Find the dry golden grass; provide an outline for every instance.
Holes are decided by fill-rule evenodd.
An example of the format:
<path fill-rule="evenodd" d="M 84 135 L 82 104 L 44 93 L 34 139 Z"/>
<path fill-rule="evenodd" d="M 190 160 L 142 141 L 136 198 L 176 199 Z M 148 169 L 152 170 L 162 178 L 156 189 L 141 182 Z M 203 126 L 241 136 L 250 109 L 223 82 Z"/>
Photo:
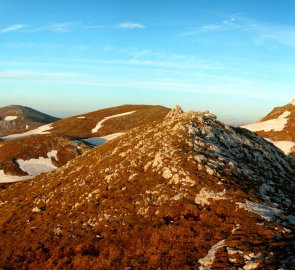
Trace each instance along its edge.
<path fill-rule="evenodd" d="M 294 227 L 285 221 L 284 227 L 291 231 L 284 231 L 283 220 L 265 220 L 261 216 L 238 207 L 236 203 L 248 200 L 259 203 L 268 203 L 259 194 L 260 180 L 240 174 L 236 167 L 228 174 L 229 167 L 228 162 L 217 168 L 219 172 L 211 175 L 204 170 L 206 164 L 199 170 L 200 163 L 195 159 L 201 152 L 205 157 L 217 160 L 208 142 L 196 149 L 196 144 L 201 142 L 217 128 L 226 128 L 228 132 L 253 140 L 258 138 L 240 129 L 232 129 L 205 115 L 186 114 L 183 116 L 167 118 L 133 129 L 125 135 L 87 152 L 56 171 L 36 178 L 32 181 L 12 185 L 0 191 L 0 269 L 127 269 L 198 269 L 200 265 L 199 260 L 207 255 L 211 248 L 219 242 L 225 240 L 225 247 L 218 249 L 216 259 L 212 264 L 212 269 L 226 269 L 244 267 L 247 261 L 244 256 L 253 253 L 261 269 L 277 269 L 283 265 L 282 261 L 289 258 L 294 244 Z M 214 194 L 226 191 L 225 197 L 217 200 L 209 198 L 207 203 L 202 205 L 195 202 L 196 197 L 204 187 Z M 247 165 L 249 169 L 256 161 L 248 158 L 242 144 L 237 143 L 235 147 L 239 154 L 239 169 Z M 269 160 L 267 148 L 261 154 L 261 158 L 265 163 L 272 162 L 270 166 L 278 166 L 277 162 L 283 165 L 289 164 L 285 156 L 278 155 L 278 160 Z M 291 183 L 292 173 L 282 168 L 286 176 L 285 181 L 289 183 L 289 192 L 294 194 Z M 235 262 L 231 262 L 227 247 L 235 248 L 243 253 L 234 254 Z M 261 168 L 255 175 L 265 178 L 265 168 Z M 275 174 L 271 179 L 279 186 L 280 178 Z M 193 127 L 203 130 L 209 133 L 199 135 Z M 173 178 L 167 172 L 167 168 L 177 176 Z M 286 262 L 286 267 L 292 268 L 292 262 Z M 284 214 L 291 214 L 291 210 L 286 209 Z M 32 211 L 36 206 L 40 211 L 36 212 Z M 222 140 L 220 136 L 211 141 Z"/>

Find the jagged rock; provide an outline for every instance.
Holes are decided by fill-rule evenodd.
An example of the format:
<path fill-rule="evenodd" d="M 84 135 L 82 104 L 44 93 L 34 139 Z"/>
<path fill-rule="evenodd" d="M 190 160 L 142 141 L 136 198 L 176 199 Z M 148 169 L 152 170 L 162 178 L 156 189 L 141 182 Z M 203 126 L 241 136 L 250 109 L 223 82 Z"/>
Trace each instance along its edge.
<path fill-rule="evenodd" d="M 166 115 L 166 118 L 172 118 L 179 117 L 182 113 L 183 115 L 183 111 L 182 108 L 178 105 L 176 105 L 176 106 L 172 108 L 170 112 Z"/>

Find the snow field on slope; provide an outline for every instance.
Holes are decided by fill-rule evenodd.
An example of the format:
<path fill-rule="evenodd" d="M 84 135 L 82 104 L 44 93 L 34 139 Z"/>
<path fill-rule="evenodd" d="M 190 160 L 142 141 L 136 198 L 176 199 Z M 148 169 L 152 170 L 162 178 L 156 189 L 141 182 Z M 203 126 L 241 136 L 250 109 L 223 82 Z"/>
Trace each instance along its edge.
<path fill-rule="evenodd" d="M 265 132 L 273 130 L 276 131 L 283 131 L 288 121 L 288 118 L 287 118 L 290 114 L 290 112 L 289 111 L 285 111 L 285 112 L 278 117 L 279 118 L 264 121 L 252 124 L 241 126 L 242 127 L 254 132 L 257 131 L 265 131 Z"/>

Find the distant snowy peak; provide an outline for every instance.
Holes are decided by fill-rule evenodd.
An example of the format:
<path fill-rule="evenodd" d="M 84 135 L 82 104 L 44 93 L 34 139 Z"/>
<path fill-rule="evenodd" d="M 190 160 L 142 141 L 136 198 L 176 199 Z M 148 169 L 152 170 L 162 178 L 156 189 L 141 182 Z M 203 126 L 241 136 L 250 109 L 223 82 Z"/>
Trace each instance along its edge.
<path fill-rule="evenodd" d="M 294 105 L 295 107 L 295 98 L 288 104 Z"/>

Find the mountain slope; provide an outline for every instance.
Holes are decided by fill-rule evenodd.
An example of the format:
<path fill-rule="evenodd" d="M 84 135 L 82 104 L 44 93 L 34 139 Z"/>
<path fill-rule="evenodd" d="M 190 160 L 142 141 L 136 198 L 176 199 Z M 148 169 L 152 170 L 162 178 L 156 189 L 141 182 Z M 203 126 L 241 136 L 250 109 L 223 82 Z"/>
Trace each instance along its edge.
<path fill-rule="evenodd" d="M 292 153 L 290 152 L 295 152 L 295 99 L 288 104 L 280 107 L 274 108 L 271 112 L 256 123 L 243 126 L 242 127 L 255 132 L 261 136 L 270 140 L 278 147 L 287 154 Z"/>
<path fill-rule="evenodd" d="M 58 118 L 42 113 L 31 108 L 17 105 L 13 105 L 0 108 L 0 136 L 4 136 L 15 133 L 24 132 L 35 128 L 39 126 L 53 122 L 59 119 Z"/>
<path fill-rule="evenodd" d="M 136 128 L 116 139 L 90 151 L 71 161 L 65 166 L 49 174 L 37 177 L 34 181 L 18 183 L 0 191 L 0 214 L 0 267 L 12 269 L 26 268 L 35 269 L 187 269 L 261 269 L 292 269 L 295 261 L 293 250 L 294 236 L 294 172 L 287 158 L 270 143 L 251 132 L 244 129 L 231 127 L 217 121 L 214 115 L 207 113 L 182 112 L 178 106 L 162 120 Z"/>
<path fill-rule="evenodd" d="M 43 135 L 39 135 L 16 139 L 17 140 L 6 141 L 0 142 L 0 183 L 5 183 L 14 182 L 22 180 L 30 179 L 41 173 L 48 172 L 66 164 L 70 160 L 85 152 L 90 147 L 81 142 L 71 140 L 67 137 L 48 134 Z"/>
<path fill-rule="evenodd" d="M 82 116 L 76 116 L 63 119 L 46 125 L 40 126 L 35 129 L 27 131 L 23 133 L 9 135 L 3 138 L 6 142 L 0 144 L 1 149 L 0 154 L 0 183 L 10 182 L 20 180 L 24 180 L 28 178 L 18 161 L 20 158 L 24 164 L 31 167 L 31 163 L 35 163 L 34 172 L 29 173 L 30 178 L 42 172 L 47 172 L 56 169 L 56 165 L 60 166 L 63 165 L 71 159 L 77 156 L 82 151 L 76 151 L 83 145 L 84 151 L 87 147 L 85 143 L 89 145 L 94 146 L 122 135 L 123 133 L 131 128 L 162 118 L 166 115 L 169 109 L 161 106 L 135 105 L 126 105 L 122 106 L 110 108 L 88 113 Z M 52 164 L 49 156 L 51 151 L 58 151 L 60 160 L 63 159 L 63 162 L 58 162 L 54 159 L 55 164 Z M 76 139 L 90 137 L 84 140 L 78 140 Z"/>
<path fill-rule="evenodd" d="M 99 137 L 115 133 L 120 133 L 143 124 L 163 118 L 167 113 L 171 110 L 162 106 L 144 105 L 123 105 L 120 106 L 108 108 L 88 113 L 59 120 L 52 125 L 51 133 L 56 133 L 78 138 Z M 102 120 L 103 122 L 101 125 L 97 126 Z"/>

